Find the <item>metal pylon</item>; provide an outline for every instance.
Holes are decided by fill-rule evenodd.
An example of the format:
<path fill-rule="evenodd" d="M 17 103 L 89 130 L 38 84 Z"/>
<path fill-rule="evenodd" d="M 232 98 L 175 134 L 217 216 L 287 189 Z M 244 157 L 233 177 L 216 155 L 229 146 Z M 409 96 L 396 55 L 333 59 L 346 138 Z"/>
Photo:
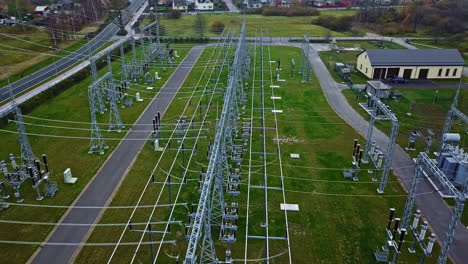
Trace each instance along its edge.
<path fill-rule="evenodd" d="M 120 114 L 117 103 L 118 99 L 118 92 L 115 87 L 112 76 L 111 74 L 108 80 L 108 91 L 110 103 L 110 112 L 109 127 L 108 131 L 114 131 L 121 132 L 121 129 L 124 128 L 123 122 L 122 122 Z"/>
<path fill-rule="evenodd" d="M 211 225 L 210 221 L 212 217 L 211 214 L 211 205 L 210 205 L 206 208 L 207 212 L 207 214 L 205 218 L 204 225 L 204 233 L 200 254 L 200 264 L 207 264 L 218 263 L 218 259 L 216 257 L 216 253 L 214 244 L 211 232 Z M 214 203 L 212 199 L 211 204 Z"/>
<path fill-rule="evenodd" d="M 94 57 L 90 57 L 90 65 L 91 73 L 93 81 L 96 81 L 98 77 L 96 62 L 96 58 Z"/>
<path fill-rule="evenodd" d="M 408 228 L 408 225 L 413 212 L 414 205 L 417 191 L 418 189 L 422 174 L 421 171 L 422 161 L 422 157 L 420 154 L 417 159 L 415 168 L 414 169 L 414 174 L 413 178 L 408 195 L 402 219 L 401 226 L 403 228 Z"/>
<path fill-rule="evenodd" d="M 310 64 L 308 59 L 310 46 L 310 42 L 308 38 L 304 35 L 303 39 L 302 50 L 300 61 L 300 72 L 302 76 L 302 81 L 300 82 L 304 83 L 310 80 L 311 78 L 311 69 Z"/>
<path fill-rule="evenodd" d="M 128 70 L 125 61 L 124 43 L 123 42 L 120 46 L 120 50 L 121 64 L 121 83 L 125 83 L 128 79 Z"/>
<path fill-rule="evenodd" d="M 18 142 L 21 148 L 21 157 L 22 163 L 36 170 L 35 161 L 36 159 L 33 152 L 28 139 L 22 116 L 21 110 L 17 104 L 12 90 L 11 86 L 9 86 L 9 90 L 11 101 L 11 109 L 10 111 L 14 113 L 14 116 L 18 133 Z"/>
<path fill-rule="evenodd" d="M 107 148 L 108 148 L 103 139 L 98 125 L 97 122 L 96 116 L 96 112 L 97 110 L 92 102 L 96 100 L 93 98 L 97 95 L 91 90 L 93 89 L 89 89 L 88 92 L 89 99 L 90 105 L 91 119 L 92 123 L 91 128 L 91 140 L 89 154 L 98 153 L 102 155 Z"/>
<path fill-rule="evenodd" d="M 448 230 L 446 234 L 442 248 L 438 259 L 437 264 L 445 264 L 447 261 L 449 249 L 455 237 L 455 231 L 460 219 L 464 209 L 465 198 L 464 197 L 456 197 L 456 203 L 453 214 L 451 220 L 449 224 Z"/>
<path fill-rule="evenodd" d="M 132 32 L 131 41 L 132 57 L 132 64 L 136 66 L 137 64 L 136 52 L 135 39 L 133 35 L 133 34 Z"/>

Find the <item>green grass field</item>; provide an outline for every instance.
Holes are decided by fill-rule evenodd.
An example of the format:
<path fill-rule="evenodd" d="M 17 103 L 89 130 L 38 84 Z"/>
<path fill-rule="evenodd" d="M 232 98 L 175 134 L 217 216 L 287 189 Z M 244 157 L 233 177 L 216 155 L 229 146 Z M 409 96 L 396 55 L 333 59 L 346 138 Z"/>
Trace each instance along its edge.
<path fill-rule="evenodd" d="M 35 155 L 39 156 L 43 153 L 48 155 L 53 180 L 58 182 L 59 190 L 55 198 L 46 198 L 42 201 L 36 201 L 33 190 L 27 181 L 21 189 L 25 204 L 44 204 L 68 206 L 82 190 L 116 146 L 120 140 L 106 140 L 109 148 L 104 155 L 91 155 L 87 153 L 89 148 L 90 124 L 68 123 L 32 119 L 24 116 L 27 133 L 47 135 L 45 136 L 32 136 L 28 137 Z M 84 122 L 90 122 L 87 90 L 91 80 L 91 76 L 83 81 L 69 88 L 56 97 L 44 103 L 27 115 L 38 118 Z M 145 84 L 133 84 L 129 93 L 132 97 L 138 90 L 145 101 L 120 110 L 123 123 L 132 124 L 137 118 L 152 98 L 174 70 L 172 67 L 153 65 L 151 71 L 159 71 L 162 80 L 152 84 L 156 89 L 148 91 Z M 0 220 L 17 220 L 26 221 L 57 222 L 65 211 L 65 208 L 35 208 L 13 205 L 0 214 Z M 0 223 L 0 237 L 5 240 L 42 241 L 54 226 L 48 225 L 31 225 Z M 0 250 L 5 253 L 5 257 L 0 263 L 24 263 L 38 246 L 30 245 L 18 245 L 0 244 Z M 7 131 L 16 131 L 13 123 L 3 128 L 0 132 L 3 142 L 0 152 L 1 159 L 7 159 L 10 152 L 18 157 L 19 147 L 16 141 L 17 134 Z M 74 176 L 80 178 L 75 185 L 65 185 L 62 180 L 63 171 L 67 168 L 71 168 Z M 120 139 L 126 133 L 108 133 L 106 125 L 102 125 L 103 137 Z M 181 57 L 177 59 L 179 63 L 191 47 L 187 45 L 181 46 L 173 45 Z M 113 61 L 114 78 L 118 79 L 120 68 L 120 61 Z M 103 115 L 98 115 L 98 122 L 107 123 L 109 119 L 108 112 Z M 85 137 L 85 139 L 75 139 L 65 138 L 70 136 Z M 107 70 L 107 66 L 100 70 L 101 75 Z M 15 198 L 9 198 L 7 202 L 15 202 Z M 127 58 L 130 58 L 130 54 L 126 54 Z M 8 189 L 11 195 L 13 190 Z M 63 129 L 67 127 L 72 129 Z M 48 135 L 59 136 L 52 137 Z"/>
<path fill-rule="evenodd" d="M 301 83 L 299 74 L 294 74 L 294 80 L 289 80 L 290 72 L 286 67 L 280 74 L 288 77 L 286 82 L 280 84 L 282 88 L 274 90 L 274 96 L 281 96 L 282 100 L 276 100 L 276 109 L 281 109 L 285 112 L 278 115 L 279 138 L 295 139 L 287 143 L 280 144 L 287 203 L 298 203 L 301 211 L 288 213 L 292 257 L 293 263 L 374 263 L 372 254 L 374 249 L 384 243 L 384 228 L 390 207 L 398 208 L 397 215 L 401 215 L 406 196 L 395 176 L 390 178 L 387 195 L 377 195 L 375 190 L 378 184 L 370 181 L 371 176 L 362 173 L 360 182 L 346 181 L 341 174 L 341 170 L 350 166 L 350 154 L 354 138 L 363 139 L 330 108 L 315 76 L 307 83 Z M 127 176 L 112 202 L 113 206 L 135 204 L 161 153 L 153 153 L 151 144 L 147 144 Z M 246 202 L 248 167 L 244 167 L 241 194 L 237 200 L 241 206 L 237 242 L 232 246 L 233 258 L 244 259 Z M 163 244 L 157 263 L 171 263 L 176 261 L 169 256 L 185 256 L 186 241 L 180 240 L 184 235 L 183 227 L 173 224 L 166 240 L 178 239 L 177 244 Z M 284 214 L 278 209 L 283 197 L 279 190 L 268 190 L 270 235 L 283 236 L 285 231 Z M 264 228 L 260 228 L 263 193 L 252 189 L 250 200 L 249 234 L 262 236 Z M 190 169 L 188 184 L 184 186 L 178 202 L 197 201 L 197 181 L 201 165 L 197 162 L 208 163 L 204 155 L 193 157 L 197 161 Z M 84 247 L 76 259 L 76 263 L 102 263 L 108 260 L 114 247 Z M 102 227 L 95 228 L 88 242 L 116 242 L 124 227 Z M 124 223 L 128 221 L 131 209 L 107 209 L 99 223 Z M 150 185 L 142 200 L 141 205 L 153 204 L 160 193 L 162 194 L 159 204 L 168 203 L 167 190 L 161 191 L 161 185 Z M 269 186 L 278 186 L 280 182 L 279 157 L 267 156 Z M 286 60 L 292 58 L 299 60 L 299 49 L 283 47 L 271 47 L 271 57 Z M 136 246 L 119 246 L 112 263 L 128 263 Z M 249 239 L 248 258 L 262 258 L 264 241 Z M 180 115 L 187 98 L 179 93 L 166 114 L 171 117 Z M 156 169 L 156 180 L 163 180 L 175 154 L 171 152 L 161 160 L 160 169 Z M 286 248 L 285 241 L 270 241 L 270 255 L 281 254 Z M 145 263 L 150 260 L 149 245 L 143 245 L 136 257 L 136 263 Z M 148 221 L 150 209 L 140 208 L 132 219 L 134 223 Z M 163 208 L 158 208 L 151 221 L 163 221 L 167 219 L 169 211 Z M 260 184 L 262 172 L 254 166 L 250 174 L 251 184 Z M 173 220 L 185 220 L 190 207 L 179 206 Z M 200 69 L 195 69 L 187 80 L 183 87 L 192 87 L 200 75 Z M 274 129 L 265 134 L 269 150 L 275 150 Z M 404 250 L 399 263 L 415 263 L 416 256 L 410 255 Z M 127 231 L 124 237 L 125 242 L 138 241 L 140 234 Z M 253 136 L 253 148 L 261 146 L 259 131 L 255 130 Z M 270 263 L 287 263 L 287 254 L 272 259 Z M 224 245 L 216 242 L 218 255 L 223 260 Z M 267 126 L 271 127 L 274 123 L 272 113 L 266 113 Z M 250 118 L 250 98 L 242 118 Z M 180 182 L 181 168 L 177 167 L 172 174 Z M 290 159 L 289 153 L 299 153 L 302 157 L 297 160 Z M 199 153 L 205 153 L 207 139 L 199 147 Z M 258 166 L 260 161 L 258 155 L 251 160 L 253 165 Z M 214 228 L 213 236 L 217 241 L 219 229 Z M 215 118 L 215 110 L 212 104 L 210 119 Z M 154 225 L 154 230 L 164 230 L 164 226 Z M 248 164 L 248 155 L 244 155 L 243 165 Z M 155 234 L 152 239 L 160 241 L 161 235 Z M 179 185 L 174 185 L 173 196 L 177 192 Z M 429 258 L 426 263 L 435 263 L 435 258 Z M 208 58 L 207 50 L 201 58 Z M 271 107 L 271 101 L 267 99 L 267 107 Z M 409 237 L 405 245 L 412 243 Z M 260 101 L 257 94 L 255 105 Z M 176 163 L 182 162 L 179 156 Z M 254 110 L 256 116 L 261 112 Z M 149 241 L 146 235 L 143 241 Z M 256 120 L 254 125 L 261 124 Z"/>
<path fill-rule="evenodd" d="M 325 28 L 311 23 L 317 18 L 315 17 L 276 17 L 257 15 L 246 15 L 248 36 L 254 36 L 256 30 L 262 28 L 271 32 L 270 36 L 275 37 L 279 36 L 284 37 L 299 37 L 305 34 L 311 36 L 325 36 L 329 30 Z M 166 36 L 177 37 L 194 37 L 198 36 L 193 27 L 195 19 L 195 15 L 184 15 L 179 19 L 171 19 L 163 16 L 161 22 L 166 32 Z M 236 14 L 203 14 L 207 25 L 205 36 L 210 37 L 219 36 L 211 31 L 211 25 L 216 21 L 221 21 L 227 26 L 225 27 L 239 25 L 242 23 L 242 15 Z M 344 36 L 360 36 L 363 32 L 339 32 L 331 31 L 330 34 L 337 37 Z M 335 11 L 328 12 L 322 11 L 327 14 L 342 15 L 351 15 L 355 13 L 354 11 L 347 12 L 347 11 L 340 12 Z"/>

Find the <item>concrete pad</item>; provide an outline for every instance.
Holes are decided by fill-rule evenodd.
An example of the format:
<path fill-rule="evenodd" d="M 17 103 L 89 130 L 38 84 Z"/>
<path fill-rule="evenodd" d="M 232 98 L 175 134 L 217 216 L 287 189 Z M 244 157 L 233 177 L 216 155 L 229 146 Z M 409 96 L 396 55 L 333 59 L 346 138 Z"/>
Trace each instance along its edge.
<path fill-rule="evenodd" d="M 296 212 L 299 211 L 299 207 L 298 204 L 293 204 L 281 203 L 280 205 L 280 209 L 283 211 L 292 211 Z"/>

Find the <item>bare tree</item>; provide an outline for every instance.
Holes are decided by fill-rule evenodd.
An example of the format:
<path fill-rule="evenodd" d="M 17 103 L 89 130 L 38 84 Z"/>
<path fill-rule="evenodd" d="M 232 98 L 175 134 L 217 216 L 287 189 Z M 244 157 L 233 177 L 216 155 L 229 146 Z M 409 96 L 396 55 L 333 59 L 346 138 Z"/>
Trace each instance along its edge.
<path fill-rule="evenodd" d="M 200 14 L 197 14 L 195 17 L 194 25 L 193 25 L 195 32 L 200 36 L 198 37 L 203 38 L 205 34 L 207 25 L 206 26 L 206 21 L 204 17 Z"/>
<path fill-rule="evenodd" d="M 126 35 L 127 33 L 125 29 L 125 11 L 128 5 L 128 0 L 110 0 L 109 3 L 108 8 L 110 12 L 113 23 L 117 25 L 120 29 L 118 33 L 116 34 L 121 35 Z"/>

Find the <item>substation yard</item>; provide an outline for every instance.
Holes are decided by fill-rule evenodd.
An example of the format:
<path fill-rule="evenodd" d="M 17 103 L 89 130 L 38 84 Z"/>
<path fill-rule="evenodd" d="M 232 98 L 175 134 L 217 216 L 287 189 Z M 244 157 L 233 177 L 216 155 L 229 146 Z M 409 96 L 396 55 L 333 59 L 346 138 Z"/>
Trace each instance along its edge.
<path fill-rule="evenodd" d="M 10 194 L 10 198 L 4 201 L 11 203 L 9 207 L 0 214 L 0 235 L 5 243 L 0 243 L 0 249 L 6 256 L 0 263 L 25 263 L 51 231 L 70 205 L 90 181 L 143 111 L 191 48 L 190 44 L 172 45 L 180 57 L 176 59 L 174 65 L 170 65 L 166 62 L 158 62 L 150 65 L 151 71 L 158 71 L 161 79 L 149 84 L 143 81 L 133 82 L 128 92 L 134 102 L 133 106 L 120 109 L 121 118 L 125 126 L 120 133 L 114 132 L 107 132 L 107 124 L 109 120 L 109 111 L 97 117 L 108 148 L 104 155 L 88 155 L 90 136 L 90 113 L 88 101 L 88 86 L 92 83 L 91 75 L 79 83 L 75 84 L 56 96 L 50 99 L 23 117 L 30 144 L 36 156 L 40 157 L 43 153 L 47 154 L 52 176 L 52 180 L 58 182 L 59 190 L 55 197 L 37 201 L 35 192 L 27 182 L 21 189 L 21 194 L 24 199 L 23 204 L 17 204 L 13 195 L 13 190 L 7 186 L 7 190 Z M 20 149 L 17 140 L 16 124 L 12 122 L 0 130 L 0 134 L 3 140 L 0 150 L 1 160 L 7 160 L 10 153 L 18 158 Z M 112 55 L 112 67 L 115 80 L 120 80 L 121 65 L 118 51 Z M 63 184 L 63 170 L 71 168 L 73 175 L 79 178 L 75 185 Z M 135 95 L 138 91 L 141 95 L 143 102 L 135 102 Z M 105 64 L 99 70 L 99 75 L 103 74 L 108 70 Z M 125 60 L 131 60 L 131 50 L 125 53 Z M 141 50 L 137 48 L 137 59 L 141 58 Z M 19 241 L 27 243 L 12 244 L 7 241 Z M 153 86 L 154 90 L 147 90 L 147 86 Z"/>
<path fill-rule="evenodd" d="M 292 76 L 289 61 L 293 58 L 296 62 L 300 62 L 301 50 L 297 48 L 266 46 L 257 42 L 248 44 L 251 58 L 250 77 L 244 89 L 248 99 L 242 106 L 237 141 L 242 143 L 241 128 L 251 126 L 251 132 L 242 154 L 240 196 L 225 195 L 226 202 L 235 201 L 240 205 L 236 236 L 237 242 L 230 245 L 234 262 L 256 261 L 261 263 L 265 257 L 272 263 L 374 263 L 373 250 L 385 244 L 384 229 L 390 206 L 402 212 L 406 195 L 397 179 L 392 175 L 384 195 L 375 194 L 378 182 L 371 182 L 372 173 L 362 172 L 358 182 L 343 179 L 342 169 L 350 166 L 353 138 L 364 140 L 330 108 L 316 77 L 312 74 L 311 80 L 302 84 L 297 65 Z M 219 74 L 224 55 L 220 48 L 206 47 L 201 57 L 185 82 L 182 91 L 192 91 L 192 94 L 179 93 L 162 119 L 162 138 L 173 138 L 169 146 L 168 140 L 160 140 L 166 148 L 163 152 L 154 152 L 152 141 L 146 144 L 99 222 L 86 243 L 110 243 L 109 246 L 83 246 L 74 263 L 151 263 L 152 255 L 157 263 L 176 263 L 184 259 L 187 246 L 185 225 L 189 223 L 189 215 L 197 209 L 200 172 L 206 171 L 208 146 L 213 139 L 216 119 L 222 109 L 222 90 L 227 84 L 227 67 Z M 218 258 L 223 261 L 227 244 L 220 241 L 220 227 L 213 224 L 212 234 Z M 174 127 L 181 115 L 189 122 L 193 120 L 193 126 L 188 126 L 183 146 L 176 143 L 181 137 Z M 299 212 L 287 212 L 280 210 L 280 203 L 299 204 Z M 404 251 L 399 259 L 400 263 L 414 263 L 419 256 L 411 255 Z M 286 82 L 276 82 L 276 59 L 282 61 L 280 76 Z M 256 37 L 267 36 L 267 32 L 257 31 Z M 291 159 L 290 153 L 300 154 L 300 159 Z M 436 263 L 436 258 L 428 258 L 426 263 Z M 140 232 L 148 229 L 148 222 L 153 233 Z M 232 52 L 235 43 L 224 49 Z M 220 76 L 219 81 L 214 80 L 216 75 Z M 274 114 L 272 110 L 283 110 Z M 437 246 L 434 255 L 439 254 Z"/>
<path fill-rule="evenodd" d="M 230 209 L 232 202 L 237 202 L 239 208 L 235 236 L 236 242 L 229 245 L 234 262 L 263 262 L 267 258 L 269 263 L 374 263 L 373 250 L 386 242 L 384 231 L 390 207 L 396 208 L 398 214 L 402 213 L 407 194 L 392 174 L 384 195 L 375 193 L 379 182 L 373 182 L 365 166 L 360 173 L 360 182 L 343 179 L 342 170 L 350 167 L 354 138 L 365 141 L 332 110 L 313 72 L 309 81 L 303 82 L 298 66 L 302 52 L 300 48 L 263 45 L 262 38 L 268 39 L 268 32 L 258 30 L 247 34 L 256 36 L 258 40 L 247 45 L 250 55 L 249 78 L 245 81 L 239 98 L 246 98 L 239 106 L 238 131 L 233 145 L 242 146 L 243 150 L 239 166 L 230 160 L 232 173 L 239 168 L 239 184 L 232 189 L 228 188 L 230 182 L 224 182 L 225 201 Z M 80 246 L 80 251 L 74 258 L 74 263 L 152 263 L 180 263 L 185 257 L 188 242 L 190 217 L 197 209 L 201 182 L 208 166 L 208 155 L 214 140 L 216 126 L 223 108 L 223 96 L 228 83 L 228 75 L 236 48 L 239 32 L 228 30 L 217 44 L 206 47 L 167 110 L 162 116 L 158 137 L 162 151 L 155 151 L 153 139 L 139 138 L 146 142 L 115 192 L 109 205 L 104 208 L 96 223 L 85 225 L 92 230 Z M 0 263 L 24 263 L 39 246 L 75 199 L 90 181 L 121 140 L 189 51 L 190 45 L 173 45 L 180 55 L 173 66 L 157 63 L 150 65 L 152 71 L 158 71 L 163 79 L 152 84 L 133 83 L 129 92 L 130 96 L 139 91 L 144 102 L 135 102 L 132 107 L 120 109 L 123 122 L 126 126 L 121 133 L 105 132 L 109 113 L 97 116 L 109 149 L 102 155 L 88 155 L 90 127 L 87 87 L 91 84 L 91 77 L 71 87 L 23 117 L 33 150 L 38 157 L 44 151 L 48 156 L 53 178 L 60 186 L 55 198 L 36 201 L 33 189 L 22 187 L 23 205 L 12 204 L 0 214 L 0 234 L 4 241 L 22 240 L 38 243 L 24 244 L 0 243 L 0 250 L 6 255 Z M 7 159 L 9 153 L 18 154 L 15 131 L 13 123 L 0 130 L 4 143 L 0 151 L 2 159 Z M 212 233 L 218 259 L 224 260 L 227 244 L 221 241 L 220 218 L 213 217 Z M 74 186 L 62 183 L 61 174 L 68 167 L 79 180 Z M 398 263 L 416 263 L 421 253 L 411 255 L 404 249 Z M 298 204 L 299 212 L 288 212 L 280 209 L 280 203 Z M 120 64 L 117 55 L 112 65 L 115 79 L 119 80 Z M 439 248 L 437 244 L 432 256 L 425 263 L 435 263 Z M 281 61 L 280 78 L 286 81 L 278 81 L 276 74 L 277 60 Z M 291 73 L 291 58 L 296 62 L 295 70 Z M 410 235 L 404 243 L 408 245 L 414 240 Z M 103 74 L 108 67 L 104 66 L 98 73 Z M 291 154 L 299 154 L 299 158 L 291 158 Z M 126 60 L 132 57 L 128 51 Z"/>

